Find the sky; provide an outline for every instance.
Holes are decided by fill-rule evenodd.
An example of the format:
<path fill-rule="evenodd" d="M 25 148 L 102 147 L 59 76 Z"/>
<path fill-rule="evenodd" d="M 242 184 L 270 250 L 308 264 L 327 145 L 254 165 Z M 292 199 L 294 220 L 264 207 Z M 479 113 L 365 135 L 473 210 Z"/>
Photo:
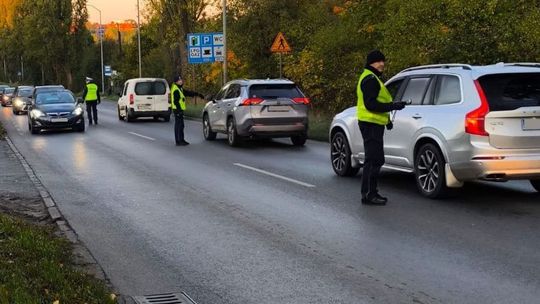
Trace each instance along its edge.
<path fill-rule="evenodd" d="M 137 0 L 88 0 L 88 4 L 91 4 L 101 10 L 102 14 L 102 21 L 104 24 L 109 23 L 113 21 L 122 21 L 127 19 L 131 19 L 136 20 L 137 18 Z M 99 22 L 99 14 L 96 10 L 91 7 L 88 7 L 89 19 L 92 22 Z M 141 12 L 144 7 L 145 2 L 144 0 L 140 0 Z"/>

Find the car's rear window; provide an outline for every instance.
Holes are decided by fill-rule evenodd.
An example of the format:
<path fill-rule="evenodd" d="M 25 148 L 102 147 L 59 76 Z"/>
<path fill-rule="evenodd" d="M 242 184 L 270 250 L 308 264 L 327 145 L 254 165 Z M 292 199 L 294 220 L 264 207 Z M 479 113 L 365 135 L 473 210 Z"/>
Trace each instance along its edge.
<path fill-rule="evenodd" d="M 256 85 L 252 85 L 249 90 L 249 96 L 252 98 L 262 98 L 266 99 L 287 98 L 295 98 L 304 97 L 303 95 L 296 85 L 292 84 L 258 84 Z"/>
<path fill-rule="evenodd" d="M 503 111 L 514 110 L 523 107 L 535 107 L 540 106 L 540 73 L 513 73 L 511 74 L 496 74 L 484 76 L 478 79 L 488 100 L 490 111 Z"/>
<path fill-rule="evenodd" d="M 15 89 L 13 88 L 9 88 L 4 90 L 4 94 L 9 94 L 13 93 Z"/>
<path fill-rule="evenodd" d="M 135 88 L 135 94 L 144 96 L 147 95 L 165 95 L 166 93 L 166 84 L 162 81 L 148 81 L 146 82 L 140 82 L 136 83 Z"/>

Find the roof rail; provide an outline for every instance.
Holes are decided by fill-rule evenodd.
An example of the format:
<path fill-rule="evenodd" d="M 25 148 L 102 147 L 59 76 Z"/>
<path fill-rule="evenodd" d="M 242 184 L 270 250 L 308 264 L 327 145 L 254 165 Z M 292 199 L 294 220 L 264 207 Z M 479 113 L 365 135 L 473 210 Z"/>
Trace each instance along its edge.
<path fill-rule="evenodd" d="M 525 62 L 507 63 L 501 62 L 496 65 L 510 66 L 514 66 L 529 67 L 536 67 L 540 68 L 540 63 L 536 62 Z"/>
<path fill-rule="evenodd" d="M 441 68 L 447 68 L 445 69 L 451 68 L 455 68 L 460 67 L 466 70 L 472 70 L 472 66 L 467 64 L 435 64 L 431 65 L 426 65 L 408 68 L 402 71 L 403 72 L 413 71 L 418 70 L 426 69 Z"/>

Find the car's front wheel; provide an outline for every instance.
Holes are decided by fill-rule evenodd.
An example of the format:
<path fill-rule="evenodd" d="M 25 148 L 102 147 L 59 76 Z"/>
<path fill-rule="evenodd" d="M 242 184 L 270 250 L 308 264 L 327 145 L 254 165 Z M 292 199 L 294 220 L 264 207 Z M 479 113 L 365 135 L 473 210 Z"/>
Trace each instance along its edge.
<path fill-rule="evenodd" d="M 417 187 L 424 196 L 434 199 L 438 198 L 442 198 L 448 195 L 449 189 L 446 184 L 446 175 L 445 168 L 446 162 L 442 153 L 438 147 L 430 142 L 420 147 L 415 157 L 415 174 Z"/>
<path fill-rule="evenodd" d="M 35 125 L 34 127 L 31 121 L 29 124 L 29 129 L 32 135 L 33 134 L 39 134 L 40 130 L 40 129 L 35 127 Z"/>
<path fill-rule="evenodd" d="M 352 167 L 351 150 L 346 136 L 342 131 L 335 133 L 332 138 L 331 145 L 331 160 L 333 169 L 336 174 L 340 176 L 355 176 L 360 169 L 360 167 L 356 168 Z"/>
<path fill-rule="evenodd" d="M 211 141 L 216 139 L 217 133 L 212 131 L 210 123 L 208 114 L 204 114 L 203 119 L 203 135 L 205 139 L 206 140 Z"/>
<path fill-rule="evenodd" d="M 533 179 L 531 180 L 530 181 L 530 182 L 533 188 L 538 192 L 540 192 L 540 179 Z"/>

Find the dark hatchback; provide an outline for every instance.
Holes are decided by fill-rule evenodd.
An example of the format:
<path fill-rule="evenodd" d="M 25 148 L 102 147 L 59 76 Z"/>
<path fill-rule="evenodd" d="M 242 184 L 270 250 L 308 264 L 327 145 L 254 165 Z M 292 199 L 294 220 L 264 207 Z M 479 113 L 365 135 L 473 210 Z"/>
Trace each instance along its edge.
<path fill-rule="evenodd" d="M 38 134 L 41 130 L 50 129 L 72 129 L 79 132 L 85 132 L 84 111 L 82 105 L 79 103 L 71 91 L 67 90 L 59 90 L 57 91 L 46 91 L 35 95 L 30 106 L 28 113 L 28 125 L 29 129 L 32 134 Z"/>

